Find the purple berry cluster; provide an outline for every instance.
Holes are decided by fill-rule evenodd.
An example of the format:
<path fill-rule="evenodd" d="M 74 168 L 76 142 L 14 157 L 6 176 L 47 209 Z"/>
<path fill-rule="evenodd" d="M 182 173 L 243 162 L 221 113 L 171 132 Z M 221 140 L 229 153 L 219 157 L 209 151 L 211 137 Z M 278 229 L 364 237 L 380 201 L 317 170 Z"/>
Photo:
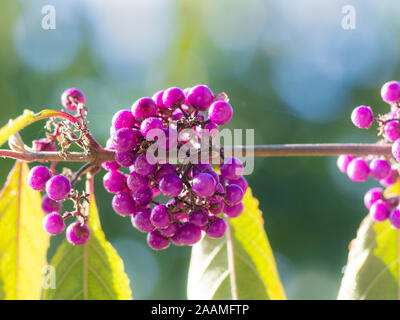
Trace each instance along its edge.
<path fill-rule="evenodd" d="M 342 155 L 338 157 L 337 164 L 340 171 L 347 174 L 352 181 L 359 182 L 364 182 L 370 177 L 380 182 L 382 186 L 387 187 L 398 181 L 399 175 L 397 168 L 398 164 L 396 161 L 400 161 L 400 81 L 391 81 L 384 84 L 381 90 L 381 96 L 384 102 L 390 104 L 390 111 L 386 114 L 375 117 L 372 110 L 369 106 L 359 106 L 354 109 L 351 115 L 351 119 L 354 125 L 363 129 L 368 129 L 375 121 L 378 125 L 378 136 L 382 136 L 381 143 L 391 143 L 393 158 L 377 157 L 354 157 L 351 155 Z M 400 209 L 398 197 L 390 198 L 386 198 L 382 188 L 373 188 L 366 193 L 364 199 L 364 203 L 370 214 L 373 219 L 378 222 L 389 220 L 393 228 L 400 229 Z"/>
<path fill-rule="evenodd" d="M 78 221 L 71 223 L 66 230 L 66 238 L 71 244 L 78 245 L 86 243 L 91 235 L 87 224 L 88 218 L 78 210 L 75 212 L 67 212 L 61 215 L 62 207 L 62 202 L 68 199 L 77 202 L 86 197 L 81 197 L 75 192 L 73 192 L 71 181 L 64 175 L 56 173 L 55 166 L 56 163 L 52 163 L 51 170 L 43 165 L 36 166 L 31 169 L 28 175 L 28 184 L 33 190 L 40 191 L 45 191 L 42 201 L 42 209 L 46 215 L 43 220 L 43 229 L 51 235 L 56 235 L 62 233 L 65 229 L 65 220 L 70 216 L 76 217 Z M 85 99 L 83 93 L 77 89 L 72 88 L 66 90 L 62 95 L 61 102 L 64 108 L 70 111 L 78 111 L 78 116 L 82 117 L 82 110 Z M 48 137 L 33 141 L 32 149 L 37 152 L 48 151 L 57 151 L 57 147 L 55 143 L 60 136 L 62 130 L 62 125 L 51 120 L 50 123 L 54 124 L 55 130 L 53 134 L 47 134 Z M 81 203 L 76 203 L 78 209 Z"/>
<path fill-rule="evenodd" d="M 171 242 L 177 246 L 192 245 L 200 240 L 203 232 L 211 238 L 219 238 L 224 235 L 227 227 L 224 217 L 231 218 L 239 217 L 243 210 L 242 200 L 248 186 L 246 180 L 242 175 L 244 168 L 241 161 L 234 157 L 225 158 L 221 151 L 221 163 L 217 172 L 208 157 L 205 161 L 174 162 L 169 158 L 156 158 L 147 151 L 154 145 L 159 150 L 169 152 L 173 150 L 179 151 L 189 143 L 195 150 L 204 139 L 211 141 L 218 135 L 218 127 L 229 122 L 233 114 L 233 110 L 225 93 L 215 95 L 206 85 L 198 85 L 183 90 L 173 87 L 156 93 L 151 97 L 140 98 L 133 104 L 131 110 L 120 110 L 114 115 L 106 148 L 115 151 L 115 161 L 103 163 L 103 168 L 108 170 L 103 179 L 105 189 L 109 192 L 115 194 L 112 200 L 112 207 L 117 214 L 130 217 L 133 226 L 142 232 L 146 232 L 148 245 L 155 250 L 167 249 Z M 191 144 L 192 135 L 187 130 L 192 130 L 197 142 Z"/>

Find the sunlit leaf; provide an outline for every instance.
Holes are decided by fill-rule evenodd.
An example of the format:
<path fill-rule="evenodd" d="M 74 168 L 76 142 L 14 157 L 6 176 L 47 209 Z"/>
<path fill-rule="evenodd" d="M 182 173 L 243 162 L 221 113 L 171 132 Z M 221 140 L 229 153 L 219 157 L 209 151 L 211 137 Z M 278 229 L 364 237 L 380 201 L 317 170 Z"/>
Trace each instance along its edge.
<path fill-rule="evenodd" d="M 10 119 L 8 124 L 7 124 L 0 129 L 0 146 L 4 144 L 8 139 L 12 135 L 21 130 L 25 127 L 37 121 L 47 118 L 54 117 L 58 117 L 70 120 L 71 121 L 76 123 L 77 119 L 70 115 L 66 113 L 61 111 L 49 110 L 42 110 L 41 112 L 35 113 L 29 110 L 24 110 L 23 114 L 18 117 L 14 119 Z"/>
<path fill-rule="evenodd" d="M 27 177 L 29 170 L 28 164 L 17 161 L 9 176 L 6 184 L 0 196 L 0 299 L 40 299 L 44 268 L 47 264 L 46 259 L 46 253 L 49 246 L 49 237 L 42 228 L 42 222 L 44 214 L 41 208 L 41 198 L 40 193 L 31 189 L 27 183 Z"/>
<path fill-rule="evenodd" d="M 206 236 L 197 244 L 193 246 L 189 272 L 188 287 L 188 299 L 285 299 L 285 293 L 280 281 L 273 254 L 266 235 L 261 212 L 258 207 L 258 201 L 252 195 L 249 188 L 244 199 L 245 209 L 241 216 L 230 220 L 227 234 L 222 239 L 211 239 Z"/>
<path fill-rule="evenodd" d="M 89 207 L 91 236 L 89 242 L 84 245 L 78 246 L 74 246 L 70 244 L 65 240 L 57 250 L 51 262 L 56 271 L 56 279 L 55 290 L 50 288 L 43 291 L 43 298 L 49 300 L 57 300 L 61 299 L 76 300 L 103 300 L 132 299 L 128 278 L 124 271 L 124 267 L 123 262 L 113 247 L 106 239 L 101 227 L 97 208 L 94 197 L 92 181 L 89 181 L 90 191 L 90 205 Z"/>
<path fill-rule="evenodd" d="M 338 297 L 338 299 L 400 299 L 399 271 L 399 262 L 400 256 L 399 249 L 399 232 L 391 227 L 389 221 L 381 223 L 376 223 L 368 215 L 362 223 L 357 233 L 357 237 L 351 243 L 349 247 L 349 254 L 347 264 Z M 385 196 L 399 195 L 399 182 L 385 190 Z"/>

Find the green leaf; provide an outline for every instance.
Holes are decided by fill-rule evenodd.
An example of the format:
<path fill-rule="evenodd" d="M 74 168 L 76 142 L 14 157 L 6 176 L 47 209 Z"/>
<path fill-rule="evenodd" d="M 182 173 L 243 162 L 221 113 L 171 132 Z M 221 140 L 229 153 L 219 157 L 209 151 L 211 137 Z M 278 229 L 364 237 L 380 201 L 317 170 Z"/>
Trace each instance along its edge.
<path fill-rule="evenodd" d="M 338 299 L 400 299 L 399 268 L 399 262 L 400 258 L 399 249 L 400 238 L 399 231 L 391 228 L 389 221 L 378 223 L 374 222 L 368 215 L 363 221 L 357 233 L 357 237 L 350 243 L 348 261 L 345 270 L 338 296 Z M 388 188 L 385 192 L 385 196 L 399 194 L 399 183 Z"/>
<path fill-rule="evenodd" d="M 280 281 L 273 254 L 267 238 L 261 212 L 258 208 L 258 201 L 253 197 L 249 187 L 244 199 L 245 209 L 240 217 L 229 220 L 227 232 L 222 239 L 214 239 L 204 236 L 200 242 L 193 246 L 188 279 L 188 299 L 285 299 L 285 293 Z"/>
<path fill-rule="evenodd" d="M 35 113 L 31 111 L 26 109 L 23 114 L 18 117 L 14 119 L 10 119 L 8 124 L 4 126 L 0 129 L 0 146 L 7 142 L 8 138 L 12 135 L 21 130 L 25 127 L 37 121 L 47 118 L 54 117 L 58 117 L 66 119 L 74 123 L 78 121 L 76 118 L 66 113 L 61 111 L 49 110 L 44 110 L 38 113 Z"/>
<path fill-rule="evenodd" d="M 56 272 L 56 289 L 47 289 L 43 291 L 43 299 L 50 300 L 121 300 L 132 299 L 128 278 L 124 271 L 123 261 L 112 246 L 106 239 L 101 227 L 97 208 L 94 197 L 93 180 L 88 180 L 90 199 L 89 209 L 90 219 L 89 224 L 91 232 L 90 240 L 85 245 L 75 246 L 70 244 L 65 240 L 57 250 L 51 262 Z"/>
<path fill-rule="evenodd" d="M 47 264 L 46 259 L 46 255 L 49 244 L 49 237 L 42 228 L 42 222 L 44 214 L 41 208 L 41 198 L 40 193 L 31 189 L 27 183 L 27 177 L 29 170 L 28 164 L 18 161 L 10 173 L 7 182 L 0 195 L 0 299 L 40 299 L 44 268 Z"/>

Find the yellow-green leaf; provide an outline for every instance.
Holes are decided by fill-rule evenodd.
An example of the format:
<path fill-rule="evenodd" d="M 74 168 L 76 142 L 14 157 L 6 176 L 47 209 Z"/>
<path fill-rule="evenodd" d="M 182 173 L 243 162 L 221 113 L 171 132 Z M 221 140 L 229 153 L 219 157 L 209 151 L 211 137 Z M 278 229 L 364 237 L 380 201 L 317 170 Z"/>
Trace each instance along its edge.
<path fill-rule="evenodd" d="M 357 237 L 350 243 L 348 260 L 338 296 L 339 299 L 400 299 L 399 268 L 399 262 L 400 258 L 399 247 L 400 240 L 399 231 L 392 228 L 389 221 L 378 223 L 373 221 L 368 215 L 363 221 L 357 233 Z M 399 196 L 399 182 L 385 190 L 385 196 Z"/>
<path fill-rule="evenodd" d="M 258 201 L 253 197 L 249 187 L 244 199 L 245 209 L 240 217 L 229 220 L 227 234 L 222 239 L 214 239 L 204 236 L 200 242 L 193 246 L 189 272 L 187 293 L 189 299 L 285 299 L 284 289 L 280 281 L 273 254 L 265 230 L 261 212 L 258 207 Z"/>
<path fill-rule="evenodd" d="M 8 124 L 7 124 L 0 129 L 0 146 L 7 142 L 8 138 L 12 135 L 21 130 L 28 125 L 40 120 L 47 118 L 54 117 L 58 117 L 70 120 L 72 122 L 77 122 L 77 119 L 70 115 L 66 113 L 61 111 L 49 110 L 44 110 L 40 112 L 36 113 L 32 111 L 25 109 L 23 114 L 18 117 L 14 119 L 10 119 Z"/>
<path fill-rule="evenodd" d="M 95 201 L 92 180 L 88 181 L 90 192 L 90 200 L 89 209 L 90 217 L 89 224 L 91 232 L 90 240 L 84 245 L 78 246 L 74 246 L 70 244 L 65 240 L 57 250 L 50 264 L 55 268 L 56 278 L 55 289 L 48 288 L 43 291 L 43 298 L 47 300 L 115 300 L 132 299 L 131 291 L 129 285 L 129 280 L 124 271 L 123 261 L 112 246 L 106 239 L 101 227 L 97 207 Z"/>
<path fill-rule="evenodd" d="M 29 170 L 28 164 L 21 162 L 16 162 L 0 195 L 0 299 L 40 299 L 44 268 L 47 264 L 46 257 L 46 253 L 49 246 L 49 237 L 42 228 L 42 222 L 44 214 L 41 208 L 41 198 L 40 193 L 31 189 L 27 183 L 27 177 Z"/>

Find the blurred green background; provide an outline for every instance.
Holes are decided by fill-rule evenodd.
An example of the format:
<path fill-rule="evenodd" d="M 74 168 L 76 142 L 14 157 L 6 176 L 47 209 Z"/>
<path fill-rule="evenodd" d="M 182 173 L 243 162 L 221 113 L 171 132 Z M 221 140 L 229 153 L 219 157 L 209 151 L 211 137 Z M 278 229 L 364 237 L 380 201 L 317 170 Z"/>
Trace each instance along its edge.
<path fill-rule="evenodd" d="M 400 25 L 398 1 L 283 0 L 204 0 L 200 1 L 156 0 L 70 0 L 66 1 L 2 0 L 0 6 L 0 87 L 1 106 L 0 122 L 4 124 L 27 108 L 37 111 L 44 108 L 60 108 L 60 95 L 65 88 L 76 87 L 84 91 L 89 109 L 90 126 L 96 138 L 104 144 L 107 138 L 113 113 L 122 108 L 129 108 L 135 100 L 171 86 L 187 87 L 200 83 L 208 84 L 214 92 L 226 91 L 236 112 L 228 128 L 255 129 L 255 143 L 260 144 L 331 142 L 375 142 L 375 132 L 361 131 L 352 126 L 349 117 L 352 108 L 360 104 L 371 105 L 376 113 L 385 113 L 388 107 L 380 100 L 379 87 L 388 80 L 399 78 L 398 62 Z M 332 299 L 336 297 L 347 256 L 347 248 L 366 212 L 362 202 L 363 195 L 375 182 L 360 184 L 351 182 L 336 169 L 335 158 L 265 158 L 255 160 L 255 172 L 247 177 L 264 215 L 266 229 L 278 263 L 279 270 L 289 299 Z M 111 209 L 111 195 L 106 193 L 101 183 L 102 174 L 97 177 L 97 198 L 105 233 L 125 261 L 126 270 L 131 279 L 134 297 L 141 299 L 185 299 L 190 249 L 171 246 L 166 252 L 154 252 L 145 244 L 145 235 L 133 229 L 129 220 L 117 216 Z M 356 30 L 344 30 L 341 24 L 343 6 L 349 4 L 356 8 Z M 42 29 L 42 6 L 52 4 L 56 10 L 56 30 Z M 45 132 L 41 124 L 24 130 L 23 137 L 26 143 L 43 136 Z M 1 160 L 0 177 L 3 182 L 12 164 L 12 160 Z M 63 236 L 53 238 L 50 256 Z"/>

